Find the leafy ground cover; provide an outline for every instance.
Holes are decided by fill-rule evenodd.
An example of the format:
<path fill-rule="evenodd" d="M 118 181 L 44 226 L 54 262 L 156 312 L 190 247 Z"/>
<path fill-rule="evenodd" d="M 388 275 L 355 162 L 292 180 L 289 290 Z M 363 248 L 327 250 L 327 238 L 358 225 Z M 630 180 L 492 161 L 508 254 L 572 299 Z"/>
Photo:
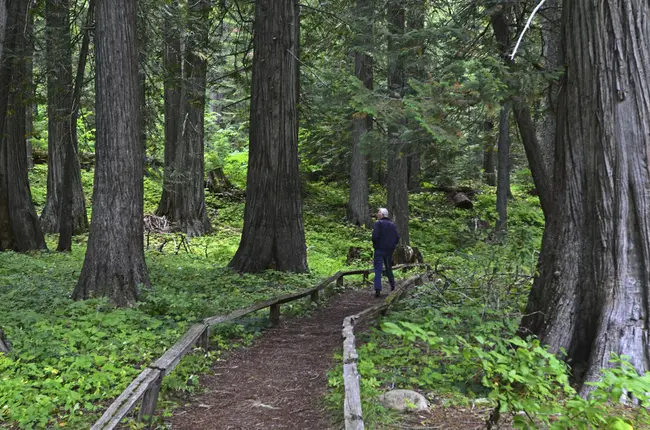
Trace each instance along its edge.
<path fill-rule="evenodd" d="M 360 246 L 367 250 L 362 259 L 346 267 L 368 267 L 370 260 L 369 230 L 343 225 L 346 195 L 343 190 L 323 184 L 307 184 L 305 191 L 305 218 L 310 274 L 293 275 L 270 271 L 259 275 L 241 275 L 224 268 L 238 247 L 242 224 L 244 203 L 241 198 L 208 196 L 209 210 L 215 231 L 211 236 L 191 239 L 186 249 L 177 235 L 148 235 L 146 257 L 153 288 L 143 292 L 143 300 L 132 309 L 115 309 L 103 300 L 73 301 L 69 298 L 81 270 L 88 236 L 75 237 L 71 254 L 51 252 L 20 254 L 10 252 L 0 253 L 0 303 L 4 303 L 4 310 L 0 315 L 0 324 L 13 344 L 14 353 L 8 357 L 0 356 L 0 427 L 33 428 L 53 427 L 86 428 L 145 366 L 160 355 L 180 337 L 191 324 L 208 316 L 225 313 L 271 297 L 311 287 L 324 277 L 344 268 L 348 246 Z M 250 341 L 268 322 L 265 312 L 213 331 L 212 340 L 219 347 L 214 351 L 198 353 L 185 359 L 175 372 L 165 379 L 161 405 L 171 406 L 169 394 L 197 390 L 198 375 L 222 351 Z M 46 170 L 45 166 L 36 166 L 30 177 L 35 203 L 39 212 L 45 202 Z M 160 194 L 160 179 L 153 174 L 145 179 L 145 212 L 150 213 L 155 210 Z M 283 306 L 283 314 L 307 312 L 310 304 L 306 301 Z M 92 171 L 82 171 L 89 210 L 92 188 Z M 238 155 L 225 166 L 233 170 L 245 168 Z M 56 237 L 51 235 L 47 240 L 50 249 L 55 249 Z M 227 171 L 237 179 L 241 172 Z M 161 252 L 159 247 L 167 241 Z"/>
<path fill-rule="evenodd" d="M 650 416 L 645 408 L 635 409 L 620 405 L 618 401 L 624 393 L 646 405 L 650 388 L 650 375 L 640 377 L 624 357 L 612 357 L 613 368 L 605 373 L 603 381 L 593 385 L 592 397 L 586 400 L 579 397 L 571 384 L 569 369 L 559 358 L 548 352 L 535 338 L 521 339 L 516 333 L 535 271 L 543 224 L 543 218 L 533 198 L 515 190 L 509 213 L 509 231 L 507 241 L 496 238 L 491 229 L 474 229 L 468 215 L 462 216 L 441 201 L 438 195 L 420 194 L 414 198 L 414 238 L 431 257 L 440 272 L 434 281 L 420 288 L 410 297 L 399 303 L 395 311 L 381 320 L 378 327 L 359 337 L 359 360 L 364 417 L 367 428 L 446 428 L 440 414 L 401 416 L 391 413 L 376 403 L 375 397 L 385 391 L 398 388 L 414 389 L 426 395 L 437 409 L 448 410 L 452 420 L 446 424 L 457 428 L 476 428 L 476 418 L 485 422 L 488 418 L 506 420 L 509 427 L 567 429 L 609 428 L 614 429 L 650 428 Z M 330 372 L 327 402 L 339 417 L 343 400 L 342 370 L 340 366 Z M 485 192 L 478 196 L 474 217 L 494 223 L 494 194 Z M 435 228 L 421 229 L 430 222 L 435 223 Z M 463 427 L 462 421 L 474 423 L 468 427 Z"/>

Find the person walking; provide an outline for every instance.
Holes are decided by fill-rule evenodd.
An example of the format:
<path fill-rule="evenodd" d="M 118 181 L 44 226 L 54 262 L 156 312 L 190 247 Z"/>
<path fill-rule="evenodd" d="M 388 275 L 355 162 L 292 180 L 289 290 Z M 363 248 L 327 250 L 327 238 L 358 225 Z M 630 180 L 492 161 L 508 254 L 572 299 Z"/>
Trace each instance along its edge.
<path fill-rule="evenodd" d="M 377 215 L 377 221 L 374 226 L 372 234 L 372 240 L 374 251 L 374 271 L 375 275 L 374 280 L 375 297 L 381 297 L 382 283 L 381 285 L 382 266 L 385 266 L 386 274 L 391 286 L 391 291 L 395 290 L 395 281 L 392 269 L 393 261 L 393 252 L 399 241 L 399 235 L 396 227 L 389 217 L 389 211 L 385 208 L 379 208 Z"/>

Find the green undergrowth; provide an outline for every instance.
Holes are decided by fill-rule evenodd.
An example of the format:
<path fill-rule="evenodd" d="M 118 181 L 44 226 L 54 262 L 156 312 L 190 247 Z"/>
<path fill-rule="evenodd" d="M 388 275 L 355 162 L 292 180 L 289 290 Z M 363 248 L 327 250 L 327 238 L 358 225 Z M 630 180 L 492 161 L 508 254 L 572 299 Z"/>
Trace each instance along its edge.
<path fill-rule="evenodd" d="M 613 368 L 605 373 L 603 381 L 594 386 L 592 396 L 587 401 L 578 396 L 570 384 L 569 371 L 562 359 L 550 353 L 534 338 L 522 339 L 516 335 L 535 271 L 544 220 L 536 204 L 536 199 L 514 189 L 515 200 L 510 202 L 508 239 L 497 237 L 490 226 L 496 220 L 494 194 L 488 189 L 477 196 L 473 213 L 463 213 L 444 204 L 444 196 L 421 193 L 412 198 L 413 239 L 430 257 L 437 271 L 432 280 L 398 303 L 393 312 L 380 320 L 377 327 L 358 335 L 357 341 L 363 412 L 366 428 L 401 428 L 403 417 L 387 410 L 378 404 L 376 397 L 383 392 L 398 388 L 413 389 L 425 395 L 436 407 L 493 407 L 519 428 L 585 429 L 598 428 L 618 429 L 650 428 L 650 421 L 646 409 L 621 408 L 618 401 L 622 393 L 627 393 L 647 405 L 650 388 L 650 375 L 639 376 L 624 357 L 612 357 Z M 344 395 L 341 364 L 329 373 L 329 392 L 325 401 L 341 420 Z M 483 227 L 477 227 L 477 220 L 482 221 Z"/>
<path fill-rule="evenodd" d="M 298 275 L 269 271 L 256 275 L 234 273 L 225 267 L 236 251 L 241 233 L 244 204 L 242 198 L 207 195 L 208 210 L 214 230 L 211 235 L 184 241 L 180 234 L 150 234 L 145 236 L 146 258 L 152 285 L 151 290 L 142 290 L 142 300 L 132 309 L 116 309 L 103 300 L 72 301 L 69 297 L 81 272 L 88 237 L 84 235 L 73 238 L 73 253 L 39 252 L 21 254 L 10 252 L 0 253 L 0 302 L 4 304 L 0 325 L 13 345 L 12 355 L 0 357 L 0 427 L 19 428 L 87 428 L 146 365 L 154 360 L 183 335 L 190 325 L 206 317 L 226 313 L 272 297 L 308 288 L 337 271 L 371 266 L 370 230 L 343 224 L 346 194 L 341 189 L 323 184 L 308 184 L 305 194 L 305 223 L 310 273 Z M 212 330 L 213 351 L 200 351 L 186 358 L 164 381 L 159 410 L 165 415 L 180 395 L 200 389 L 197 376 L 226 350 L 248 343 L 268 324 L 268 311 L 263 311 Z M 39 213 L 45 203 L 46 169 L 38 165 L 30 174 L 34 201 Z M 160 178 L 152 173 L 145 178 L 145 213 L 154 213 L 161 189 Z M 283 316 L 304 314 L 313 308 L 308 299 L 281 306 Z M 92 185 L 92 172 L 82 171 L 83 181 L 90 216 Z M 360 259 L 346 265 L 347 250 L 351 245 L 367 249 Z M 47 236 L 48 249 L 55 249 L 57 236 Z M 226 168 L 241 168 L 240 164 L 232 162 Z"/>

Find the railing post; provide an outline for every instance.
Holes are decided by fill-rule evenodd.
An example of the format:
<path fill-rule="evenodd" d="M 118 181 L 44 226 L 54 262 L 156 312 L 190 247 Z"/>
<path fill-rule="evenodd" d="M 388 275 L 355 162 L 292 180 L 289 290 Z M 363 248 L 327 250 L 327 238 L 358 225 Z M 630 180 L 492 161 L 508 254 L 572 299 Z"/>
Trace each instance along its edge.
<path fill-rule="evenodd" d="M 368 282 L 369 272 L 370 271 L 364 271 L 363 274 L 363 281 L 364 285 Z"/>
<path fill-rule="evenodd" d="M 345 277 L 341 276 L 337 279 L 336 283 L 337 287 L 343 287 L 344 285 L 344 278 Z"/>
<path fill-rule="evenodd" d="M 206 326 L 204 331 L 201 335 L 198 341 L 198 345 L 203 349 L 207 351 L 209 347 L 209 343 L 210 327 Z"/>
<path fill-rule="evenodd" d="M 311 293 L 310 298 L 312 302 L 318 302 L 319 300 L 319 290 L 316 290 Z"/>
<path fill-rule="evenodd" d="M 270 305 L 270 321 L 273 327 L 279 325 L 280 321 L 280 304 Z"/>
<path fill-rule="evenodd" d="M 154 415 L 159 394 L 161 387 L 162 381 L 164 376 L 164 372 L 160 372 L 159 377 L 155 381 L 147 390 L 144 395 L 142 401 L 140 409 L 138 415 L 138 421 L 144 421 L 146 417 L 148 423 L 151 424 Z"/>

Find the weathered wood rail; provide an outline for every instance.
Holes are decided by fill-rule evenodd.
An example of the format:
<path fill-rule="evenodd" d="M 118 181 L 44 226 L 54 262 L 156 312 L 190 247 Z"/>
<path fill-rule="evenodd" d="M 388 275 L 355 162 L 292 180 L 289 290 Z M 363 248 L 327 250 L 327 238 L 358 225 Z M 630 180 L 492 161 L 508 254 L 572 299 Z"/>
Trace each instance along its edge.
<path fill-rule="evenodd" d="M 185 335 L 171 347 L 158 359 L 143 370 L 108 408 L 97 422 L 92 426 L 90 430 L 114 430 L 124 418 L 141 402 L 137 420 L 143 421 L 151 418 L 154 414 L 163 378 L 175 368 L 183 357 L 192 351 L 197 344 L 205 349 L 209 347 L 209 339 L 210 327 L 217 324 L 229 322 L 246 315 L 268 308 L 270 309 L 270 323 L 276 326 L 279 322 L 281 304 L 288 303 L 309 296 L 312 301 L 318 301 L 320 295 L 323 290 L 327 291 L 331 284 L 336 283 L 337 286 L 344 286 L 344 277 L 361 274 L 365 283 L 373 269 L 361 269 L 337 273 L 308 290 L 276 297 L 253 305 L 247 308 L 237 310 L 225 315 L 214 316 L 204 319 L 202 323 L 191 326 Z M 425 266 L 424 264 L 396 265 L 394 270 Z"/>
<path fill-rule="evenodd" d="M 411 286 L 422 284 L 426 278 L 428 274 L 422 274 L 408 279 L 382 302 L 359 313 L 345 318 L 343 324 L 343 376 L 345 392 L 344 403 L 344 408 L 345 430 L 362 430 L 365 428 L 363 419 L 360 388 L 360 376 L 357 369 L 358 355 L 355 344 L 354 328 L 356 324 L 365 320 L 371 319 L 381 314 L 385 314 L 390 308 L 395 303 L 402 297 Z"/>

